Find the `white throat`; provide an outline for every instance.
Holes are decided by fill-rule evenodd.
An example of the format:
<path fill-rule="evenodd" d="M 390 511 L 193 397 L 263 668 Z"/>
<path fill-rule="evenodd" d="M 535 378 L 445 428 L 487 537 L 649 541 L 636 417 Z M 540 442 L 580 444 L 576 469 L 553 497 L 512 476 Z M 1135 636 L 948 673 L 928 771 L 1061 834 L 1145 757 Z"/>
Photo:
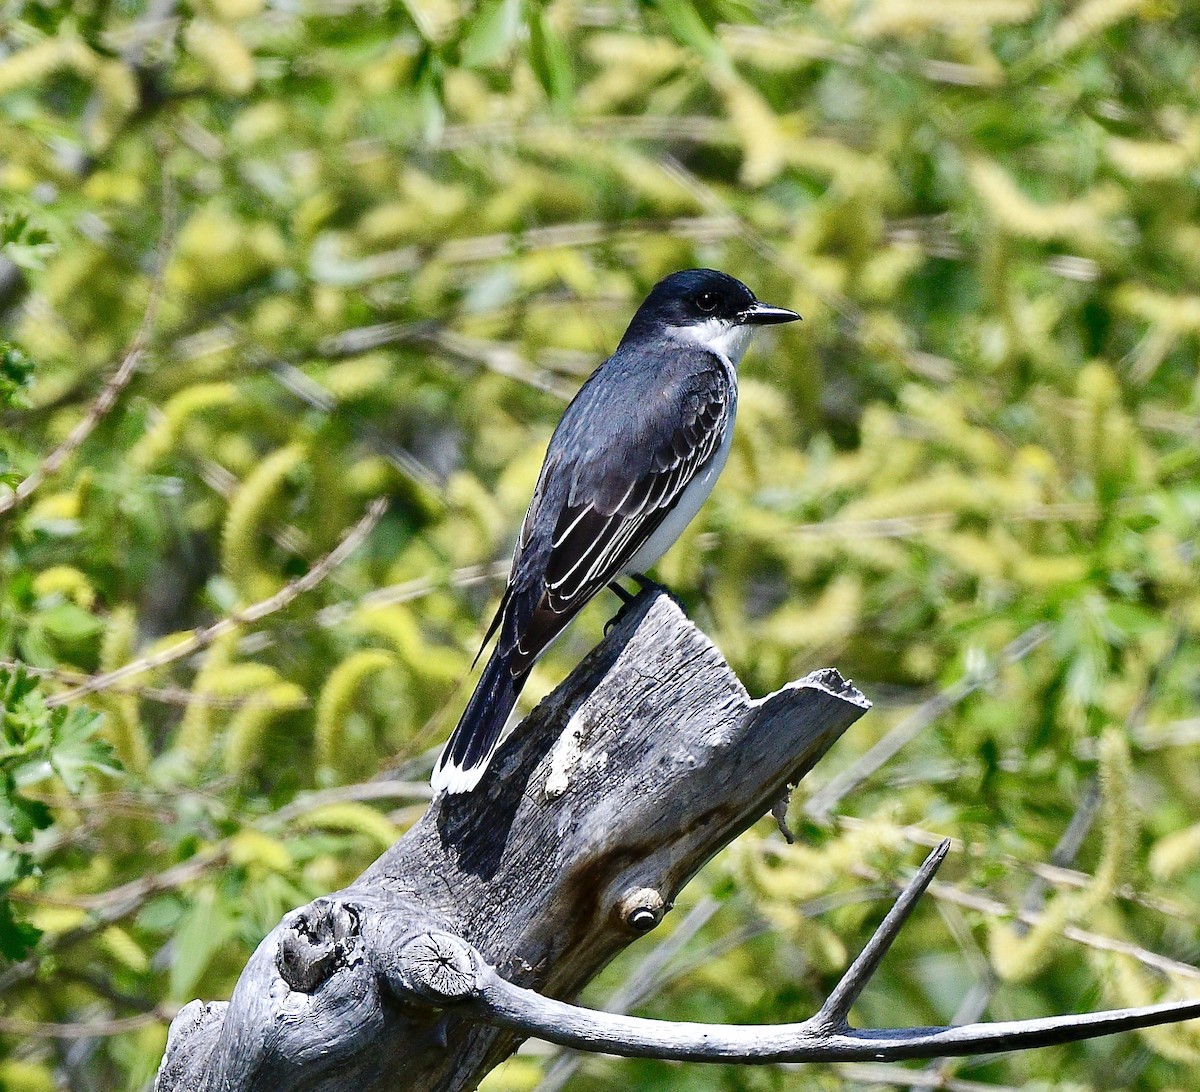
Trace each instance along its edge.
<path fill-rule="evenodd" d="M 739 364 L 747 349 L 755 331 L 751 326 L 714 317 L 693 325 L 668 327 L 668 332 L 679 339 L 693 342 L 726 359 L 734 366 Z"/>

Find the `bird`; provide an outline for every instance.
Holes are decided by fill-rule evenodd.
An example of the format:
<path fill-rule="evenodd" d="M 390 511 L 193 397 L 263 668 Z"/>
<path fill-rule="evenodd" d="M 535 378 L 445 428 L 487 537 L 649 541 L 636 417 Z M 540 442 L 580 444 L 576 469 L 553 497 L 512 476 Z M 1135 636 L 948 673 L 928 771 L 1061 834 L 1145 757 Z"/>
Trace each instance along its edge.
<path fill-rule="evenodd" d="M 658 282 L 635 313 L 615 352 L 588 377 L 567 407 L 553 433 L 516 541 L 506 587 L 475 662 L 494 635 L 498 639 L 457 726 L 436 762 L 431 779 L 434 795 L 470 793 L 486 769 L 533 664 L 595 595 L 610 586 L 626 603 L 632 598 L 616 581 L 627 576 L 646 585 L 646 573 L 678 538 L 706 500 L 730 452 L 737 402 L 737 368 L 757 327 L 799 320 L 796 311 L 761 303 L 745 284 L 724 272 L 704 268 L 676 271 Z"/>

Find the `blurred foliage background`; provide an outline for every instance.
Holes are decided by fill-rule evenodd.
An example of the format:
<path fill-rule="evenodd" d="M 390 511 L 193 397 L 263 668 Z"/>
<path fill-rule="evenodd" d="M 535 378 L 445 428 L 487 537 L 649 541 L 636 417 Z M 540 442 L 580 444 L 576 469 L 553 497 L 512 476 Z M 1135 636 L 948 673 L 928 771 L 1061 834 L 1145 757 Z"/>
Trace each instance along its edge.
<path fill-rule="evenodd" d="M 1200 993 L 1200 683 L 1200 453 L 1196 366 L 1200 315 L 1200 14 L 1171 0 L 627 0 L 482 0 L 6 0 L 0 20 L 0 476 L 0 688 L 4 695 L 0 869 L 0 1086 L 13 1091 L 143 1089 L 154 1076 L 172 1011 L 192 997 L 226 997 L 251 949 L 287 908 L 348 882 L 421 811 L 430 756 L 466 700 L 469 670 L 553 422 L 657 278 L 685 265 L 723 268 L 806 321 L 763 336 L 745 363 L 735 450 L 713 498 L 659 571 L 757 695 L 819 666 L 836 665 L 877 703 L 794 796 L 795 847 L 764 822 L 706 867 L 663 928 L 625 953 L 584 995 L 653 1017 L 779 1022 L 810 1014 L 886 908 L 891 884 L 942 834 L 958 839 L 942 879 L 857 1009 L 860 1021 L 903 1024 L 1079 1011 Z M 565 1056 L 533 1043 L 488 1079 L 491 1092 L 537 1089 L 1195 1088 L 1200 1038 L 1188 1025 L 1072 1047 L 914 1067 L 707 1068 Z M 600 636 L 615 601 L 593 606 L 534 674 L 528 702 L 547 692 Z M 356 523 L 350 556 L 320 562 Z"/>

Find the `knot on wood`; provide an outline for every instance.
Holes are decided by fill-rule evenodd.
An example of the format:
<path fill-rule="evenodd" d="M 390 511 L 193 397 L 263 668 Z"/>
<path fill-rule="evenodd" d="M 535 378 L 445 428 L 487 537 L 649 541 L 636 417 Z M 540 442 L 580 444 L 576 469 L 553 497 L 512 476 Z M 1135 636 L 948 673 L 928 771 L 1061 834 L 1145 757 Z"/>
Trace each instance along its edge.
<path fill-rule="evenodd" d="M 666 909 L 664 901 L 660 893 L 650 888 L 640 888 L 625 894 L 621 899 L 617 908 L 619 916 L 623 924 L 637 932 L 647 932 L 653 929 L 661 922 Z"/>
<path fill-rule="evenodd" d="M 356 912 L 345 903 L 328 900 L 318 900 L 297 912 L 280 934 L 276 958 L 278 973 L 291 989 L 298 992 L 311 993 L 341 967 L 349 965 L 354 940 L 358 934 L 358 918 Z"/>
<path fill-rule="evenodd" d="M 464 1000 L 476 994 L 479 986 L 479 970 L 476 952 L 465 942 L 449 933 L 424 933 L 409 941 L 398 954 L 399 974 L 402 988 L 428 1002 L 440 1004 Z"/>

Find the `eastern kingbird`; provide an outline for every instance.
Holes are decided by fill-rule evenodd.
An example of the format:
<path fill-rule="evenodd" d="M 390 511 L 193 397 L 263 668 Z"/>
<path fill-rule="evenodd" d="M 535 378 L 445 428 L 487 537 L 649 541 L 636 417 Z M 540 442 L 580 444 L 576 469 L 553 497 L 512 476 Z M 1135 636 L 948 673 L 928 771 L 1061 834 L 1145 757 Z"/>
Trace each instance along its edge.
<path fill-rule="evenodd" d="M 434 792 L 466 793 L 476 785 L 498 745 L 502 730 L 535 661 L 591 598 L 610 585 L 627 599 L 614 582 L 623 575 L 640 577 L 667 551 L 701 507 L 725 464 L 730 449 L 737 399 L 736 368 L 757 326 L 795 321 L 801 317 L 791 310 L 762 304 L 742 282 L 715 270 L 694 269 L 674 273 L 658 283 L 635 314 L 615 353 L 593 372 L 570 403 L 553 434 L 514 551 L 508 583 L 483 645 L 498 632 L 498 641 L 470 701 L 432 774 Z"/>

